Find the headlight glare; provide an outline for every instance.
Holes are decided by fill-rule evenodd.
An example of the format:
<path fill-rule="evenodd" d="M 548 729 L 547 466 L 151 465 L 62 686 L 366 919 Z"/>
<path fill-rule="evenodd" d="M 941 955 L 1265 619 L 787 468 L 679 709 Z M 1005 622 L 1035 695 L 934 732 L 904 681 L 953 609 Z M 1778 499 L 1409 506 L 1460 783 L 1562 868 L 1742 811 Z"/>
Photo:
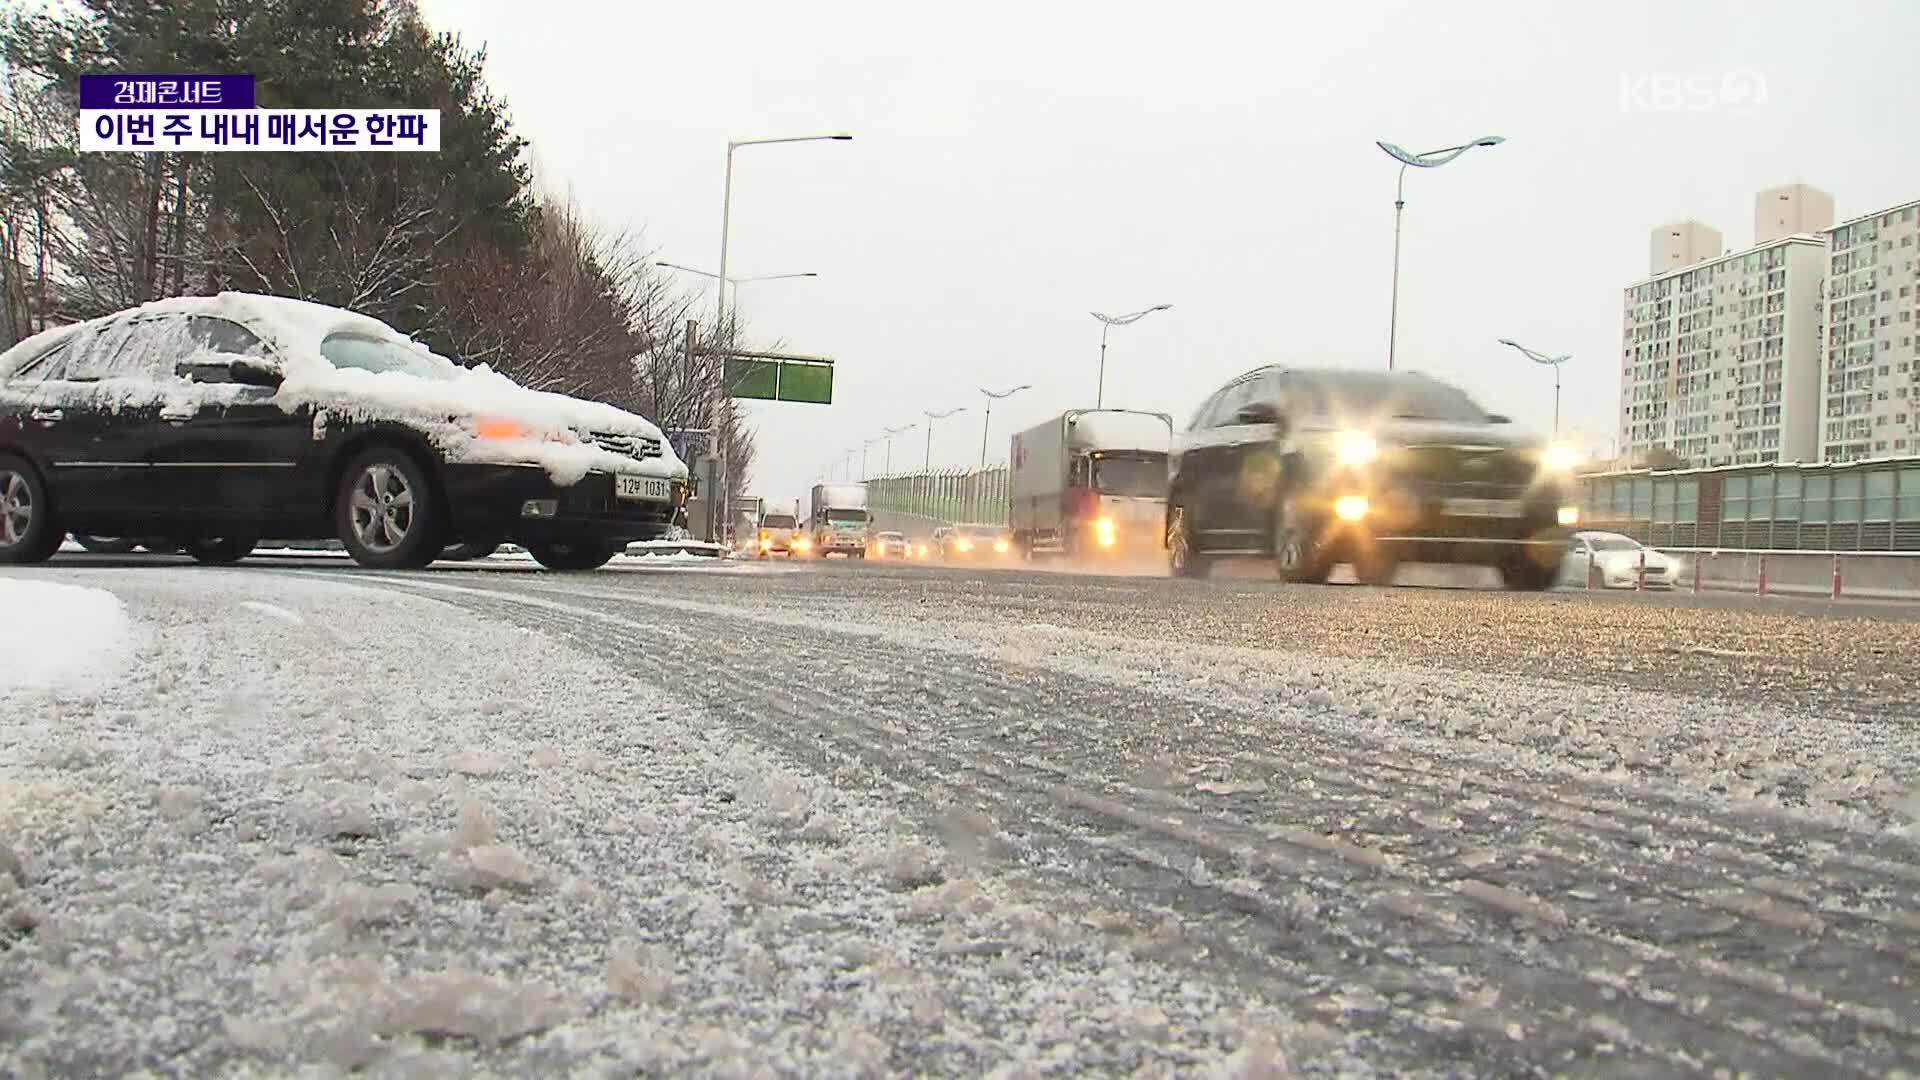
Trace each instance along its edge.
<path fill-rule="evenodd" d="M 1546 468 L 1556 471 L 1570 471 L 1580 463 L 1581 455 L 1572 446 L 1557 443 L 1548 447 L 1543 458 Z"/>
<path fill-rule="evenodd" d="M 1338 459 L 1341 465 L 1354 466 L 1366 464 L 1378 455 L 1378 442 L 1368 433 L 1357 431 L 1344 432 L 1339 438 L 1338 449 Z"/>

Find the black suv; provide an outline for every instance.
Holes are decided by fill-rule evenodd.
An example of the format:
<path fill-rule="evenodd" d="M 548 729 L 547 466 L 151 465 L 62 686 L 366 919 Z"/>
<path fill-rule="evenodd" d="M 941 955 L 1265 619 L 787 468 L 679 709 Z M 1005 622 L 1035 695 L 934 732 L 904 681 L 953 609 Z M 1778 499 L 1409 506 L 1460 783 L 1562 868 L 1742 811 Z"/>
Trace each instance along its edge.
<path fill-rule="evenodd" d="M 284 298 L 231 294 L 163 301 L 33 337 L 0 354 L 0 563 L 38 562 L 52 556 L 66 534 L 163 538 L 205 563 L 227 563 L 246 557 L 258 539 L 338 539 L 358 563 L 383 568 L 423 566 L 452 545 L 485 551 L 511 539 L 549 568 L 583 570 L 602 565 L 630 542 L 667 533 L 686 498 L 686 470 L 647 420 L 603 404 L 531 391 L 489 372 L 458 367 L 370 317 Z"/>
<path fill-rule="evenodd" d="M 1263 555 L 1273 558 L 1285 581 L 1324 583 L 1337 563 L 1351 563 L 1360 581 L 1390 584 L 1401 561 L 1468 563 L 1497 567 L 1509 589 L 1546 590 L 1556 581 L 1570 526 L 1577 520 L 1571 489 L 1572 454 L 1518 433 L 1507 418 L 1490 414 L 1457 388 L 1424 374 L 1272 366 L 1245 373 L 1210 396 L 1173 446 L 1166 538 L 1175 576 L 1203 576 L 1217 555 Z"/>

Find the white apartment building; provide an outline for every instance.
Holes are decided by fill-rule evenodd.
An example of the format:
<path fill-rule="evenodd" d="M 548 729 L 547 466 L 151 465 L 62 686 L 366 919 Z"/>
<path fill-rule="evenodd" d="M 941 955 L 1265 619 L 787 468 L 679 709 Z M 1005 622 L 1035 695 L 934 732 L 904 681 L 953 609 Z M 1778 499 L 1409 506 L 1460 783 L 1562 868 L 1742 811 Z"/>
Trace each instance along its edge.
<path fill-rule="evenodd" d="M 1780 236 L 1731 254 L 1700 250 L 1704 226 L 1688 223 L 1653 230 L 1652 276 L 1625 289 L 1620 411 L 1620 450 L 1629 456 L 1665 448 L 1697 466 L 1815 460 L 1820 449 L 1822 280 L 1828 265 L 1823 237 L 1799 234 Z M 1661 264 L 1679 249 L 1693 248 L 1703 259 L 1677 268 Z"/>
<path fill-rule="evenodd" d="M 1843 222 L 1824 231 L 1829 254 L 1825 284 L 1821 450 L 1823 460 L 1839 461 L 1920 455 L 1920 200 Z"/>

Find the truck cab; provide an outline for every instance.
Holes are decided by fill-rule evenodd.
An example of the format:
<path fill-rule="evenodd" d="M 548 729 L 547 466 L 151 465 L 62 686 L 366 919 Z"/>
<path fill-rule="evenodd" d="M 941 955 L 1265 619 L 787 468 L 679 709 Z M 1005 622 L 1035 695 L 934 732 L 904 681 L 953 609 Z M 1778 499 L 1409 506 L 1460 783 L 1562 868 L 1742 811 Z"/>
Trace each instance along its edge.
<path fill-rule="evenodd" d="M 814 554 L 823 558 L 831 554 L 838 553 L 850 558 L 865 559 L 873 531 L 873 520 L 867 504 L 867 490 L 865 484 L 820 484 L 813 487 L 809 525 L 811 544 Z"/>

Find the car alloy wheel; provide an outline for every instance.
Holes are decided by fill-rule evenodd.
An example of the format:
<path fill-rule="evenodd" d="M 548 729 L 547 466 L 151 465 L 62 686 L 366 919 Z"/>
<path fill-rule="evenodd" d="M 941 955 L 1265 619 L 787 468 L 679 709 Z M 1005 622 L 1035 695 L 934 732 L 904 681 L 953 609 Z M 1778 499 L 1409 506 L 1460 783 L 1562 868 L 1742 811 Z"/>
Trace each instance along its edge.
<path fill-rule="evenodd" d="M 416 508 L 414 491 L 404 475 L 391 465 L 373 464 L 364 469 L 355 483 L 350 502 L 354 533 L 364 547 L 378 555 L 389 555 L 403 544 L 414 525 Z"/>
<path fill-rule="evenodd" d="M 65 538 L 64 532 L 56 528 L 44 487 L 38 475 L 26 461 L 12 456 L 0 456 L 0 563 L 38 563 L 50 558 Z"/>
<path fill-rule="evenodd" d="M 423 469 L 406 452 L 394 447 L 378 447 L 356 457 L 345 469 L 335 506 L 337 532 L 343 545 L 360 565 L 383 569 L 425 567 L 442 550 L 438 497 Z"/>

